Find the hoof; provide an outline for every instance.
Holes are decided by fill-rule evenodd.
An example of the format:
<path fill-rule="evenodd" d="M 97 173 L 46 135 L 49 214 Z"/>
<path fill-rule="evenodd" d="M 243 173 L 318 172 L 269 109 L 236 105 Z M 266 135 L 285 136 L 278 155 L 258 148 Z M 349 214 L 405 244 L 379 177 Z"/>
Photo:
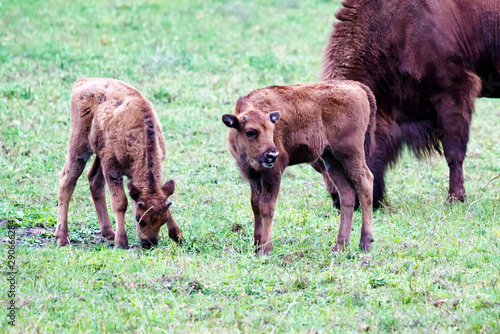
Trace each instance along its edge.
<path fill-rule="evenodd" d="M 65 240 L 58 240 L 58 245 L 61 247 L 67 246 L 71 243 L 69 241 Z"/>
<path fill-rule="evenodd" d="M 63 247 L 69 245 L 70 243 L 69 235 L 64 235 L 66 236 L 56 236 L 56 243 L 61 247 Z"/>
<path fill-rule="evenodd" d="M 183 237 L 181 232 L 176 230 L 172 230 L 174 231 L 169 231 L 169 235 L 170 239 L 179 244 L 180 245 L 184 243 L 185 241 Z"/>
<path fill-rule="evenodd" d="M 345 247 L 349 245 L 347 242 L 346 244 L 337 242 L 331 250 L 331 252 L 341 252 L 345 250 Z"/>
<path fill-rule="evenodd" d="M 256 252 L 256 256 L 260 256 L 262 255 L 267 256 L 271 255 L 273 246 L 272 247 L 272 243 L 267 243 L 267 244 L 260 246 L 257 247 Z"/>
<path fill-rule="evenodd" d="M 466 197 L 465 192 L 461 193 L 457 193 L 459 194 L 453 193 L 449 193 L 447 198 L 447 202 L 451 204 L 459 202 L 465 202 L 467 195 Z"/>
<path fill-rule="evenodd" d="M 116 248 L 121 249 L 129 249 L 128 243 L 121 243 L 123 244 L 116 243 Z"/>
<path fill-rule="evenodd" d="M 359 249 L 362 251 L 369 252 L 371 249 L 371 245 L 373 241 L 373 239 L 369 240 L 363 240 L 360 242 Z"/>
<path fill-rule="evenodd" d="M 101 232 L 101 234 L 105 239 L 110 240 L 114 240 L 115 238 L 115 233 L 111 230 L 112 231 Z"/>
<path fill-rule="evenodd" d="M 117 240 L 115 237 L 115 246 L 116 248 L 125 249 L 129 249 L 128 242 L 129 241 L 125 238 L 124 240 Z"/>

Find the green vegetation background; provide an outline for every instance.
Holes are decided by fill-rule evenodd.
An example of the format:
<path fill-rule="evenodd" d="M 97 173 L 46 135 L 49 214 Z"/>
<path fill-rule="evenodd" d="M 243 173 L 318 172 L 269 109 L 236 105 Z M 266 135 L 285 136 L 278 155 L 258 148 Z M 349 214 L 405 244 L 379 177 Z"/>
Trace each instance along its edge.
<path fill-rule="evenodd" d="M 16 219 L 18 239 L 17 256 L 18 275 L 16 327 L 9 327 L 6 316 L 8 284 L 0 283 L 0 332 L 354 332 L 359 331 L 500 332 L 500 213 L 500 179 L 491 180 L 500 174 L 500 101 L 478 99 L 465 168 L 466 204 L 446 205 L 448 170 L 443 156 L 418 161 L 407 152 L 387 175 L 389 206 L 375 213 L 375 243 L 370 254 L 359 253 L 360 212 L 355 214 L 352 248 L 341 254 L 329 253 L 338 231 L 339 215 L 334 211 L 320 175 L 307 165 L 290 168 L 284 178 L 274 223 L 274 255 L 254 258 L 252 246 L 253 229 L 248 185 L 243 182 L 227 149 L 227 131 L 219 116 L 231 112 L 238 97 L 263 86 L 318 81 L 323 49 L 340 3 L 336 1 L 293 0 L 231 1 L 184 0 L 180 1 L 66 1 L 58 0 L 36 1 L 0 0 L 0 219 Z M 74 245 L 61 249 L 54 247 L 58 174 L 64 162 L 69 131 L 69 104 L 72 82 L 82 77 L 114 77 L 136 86 L 156 107 L 167 142 L 167 159 L 164 165 L 164 178 L 174 178 L 177 185 L 171 208 L 188 242 L 181 248 L 173 244 L 164 232 L 157 250 L 116 250 L 98 239 L 98 227 L 84 172 L 70 204 L 70 234 Z M 138 245 L 131 213 L 126 215 L 130 244 Z M 6 272 L 6 247 L 2 246 L 0 270 Z M 5 221 L 0 230 L 0 239 L 6 241 Z"/>

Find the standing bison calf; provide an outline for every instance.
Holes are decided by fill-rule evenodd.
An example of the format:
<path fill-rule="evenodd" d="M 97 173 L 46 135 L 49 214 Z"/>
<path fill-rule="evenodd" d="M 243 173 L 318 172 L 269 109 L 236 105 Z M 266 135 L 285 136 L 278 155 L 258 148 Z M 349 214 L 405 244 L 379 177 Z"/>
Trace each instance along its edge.
<path fill-rule="evenodd" d="M 125 214 L 127 207 L 127 199 L 123 186 L 123 176 L 128 176 L 130 195 L 135 202 L 134 211 L 142 246 L 148 248 L 157 244 L 160 227 L 167 223 L 170 238 L 178 242 L 182 241 L 181 233 L 170 212 L 168 197 L 173 194 L 175 186 L 173 179 L 161 185 L 161 165 L 165 158 L 165 143 L 159 123 L 150 102 L 135 89 L 117 80 L 109 79 L 91 79 L 85 78 L 76 82 L 73 89 L 71 101 L 71 130 L 66 161 L 60 174 L 56 239 L 62 247 L 69 243 L 68 225 L 67 220 L 69 202 L 77 182 L 90 156 L 95 153 L 96 157 L 88 175 L 90 190 L 98 216 L 98 221 L 102 235 L 109 240 L 113 239 L 117 247 L 128 248 L 128 241 L 125 229 Z M 112 206 L 116 219 L 116 235 L 109 220 L 105 197 L 105 183 L 107 183 L 112 197 Z"/>
<path fill-rule="evenodd" d="M 360 249 L 369 250 L 373 241 L 372 206 L 373 177 L 365 162 L 365 150 L 368 154 L 372 149 L 376 107 L 373 95 L 367 86 L 353 81 L 331 81 L 323 83 L 310 83 L 291 86 L 273 86 L 257 90 L 239 99 L 235 108 L 235 114 L 226 114 L 222 116 L 223 122 L 231 129 L 229 133 L 229 148 L 243 175 L 249 181 L 251 188 L 251 204 L 255 219 L 254 242 L 258 253 L 270 254 L 272 247 L 272 221 L 282 175 L 286 167 L 301 163 L 311 163 L 319 160 L 323 161 L 329 177 L 338 188 L 341 204 L 341 222 L 336 244 L 332 250 L 343 250 L 345 245 L 349 243 L 356 192 L 359 197 L 362 209 L 362 225 Z"/>

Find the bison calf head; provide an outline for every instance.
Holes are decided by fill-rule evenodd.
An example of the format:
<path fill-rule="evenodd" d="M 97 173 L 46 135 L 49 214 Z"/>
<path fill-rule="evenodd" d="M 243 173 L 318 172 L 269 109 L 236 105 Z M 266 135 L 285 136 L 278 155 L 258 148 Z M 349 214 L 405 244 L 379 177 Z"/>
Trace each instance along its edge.
<path fill-rule="evenodd" d="M 158 237 L 161 226 L 166 223 L 169 230 L 169 237 L 180 243 L 181 239 L 180 231 L 173 219 L 170 209 L 171 202 L 167 199 L 174 193 L 175 185 L 173 179 L 164 184 L 160 191 L 142 191 L 131 183 L 129 183 L 130 196 L 134 201 L 134 211 L 137 229 L 139 231 L 142 248 L 150 248 L 158 244 Z"/>
<path fill-rule="evenodd" d="M 279 154 L 276 148 L 273 140 L 274 132 L 274 124 L 280 117 L 280 111 L 272 112 L 268 114 L 255 110 L 250 110 L 238 116 L 227 114 L 223 115 L 222 119 L 225 125 L 236 130 L 231 132 L 229 136 L 231 153 L 237 159 L 240 164 L 243 163 L 247 164 L 257 172 L 263 168 L 272 168 Z"/>

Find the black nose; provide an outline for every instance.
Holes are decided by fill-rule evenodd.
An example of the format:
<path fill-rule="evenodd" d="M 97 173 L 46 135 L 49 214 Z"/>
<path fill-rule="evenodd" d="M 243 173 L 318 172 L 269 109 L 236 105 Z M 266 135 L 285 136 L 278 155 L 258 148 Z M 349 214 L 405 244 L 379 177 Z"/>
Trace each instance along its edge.
<path fill-rule="evenodd" d="M 269 163 L 274 163 L 276 161 L 279 154 L 279 152 L 277 151 L 271 151 L 266 154 L 266 162 Z"/>
<path fill-rule="evenodd" d="M 153 247 L 158 245 L 158 240 L 156 239 L 151 240 L 149 239 L 141 239 L 141 244 L 142 248 L 147 249 L 149 249 Z"/>

